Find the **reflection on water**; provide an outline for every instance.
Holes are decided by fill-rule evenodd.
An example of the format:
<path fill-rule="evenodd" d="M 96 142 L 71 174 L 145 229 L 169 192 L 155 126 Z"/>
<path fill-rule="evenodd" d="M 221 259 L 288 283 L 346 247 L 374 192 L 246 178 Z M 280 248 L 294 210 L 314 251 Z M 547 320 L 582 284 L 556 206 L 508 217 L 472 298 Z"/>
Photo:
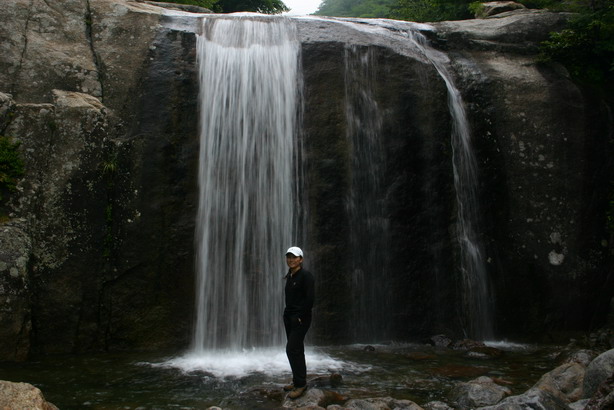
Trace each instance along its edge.
<path fill-rule="evenodd" d="M 63 409 L 200 409 L 215 405 L 230 409 L 277 409 L 282 401 L 281 386 L 290 380 L 290 373 L 282 347 L 277 351 L 244 351 L 239 354 L 222 353 L 208 356 L 170 356 L 147 354 L 114 354 L 55 356 L 24 363 L 0 363 L 0 379 L 34 384 L 42 390 L 47 400 Z M 557 366 L 550 357 L 560 349 L 554 346 L 535 346 L 492 343 L 505 352 L 497 358 L 483 358 L 469 357 L 465 352 L 434 348 L 430 346 L 401 344 L 376 345 L 374 351 L 365 350 L 363 345 L 321 347 L 310 350 L 307 359 L 310 380 L 339 372 L 343 377 L 342 385 L 333 389 L 324 382 L 311 382 L 323 388 L 334 390 L 347 397 L 358 398 L 389 396 L 399 399 L 410 399 L 421 405 L 432 400 L 447 401 L 446 395 L 456 382 L 469 380 L 482 375 L 487 375 L 506 385 L 516 394 L 523 392 L 533 385 L 542 374 Z"/>

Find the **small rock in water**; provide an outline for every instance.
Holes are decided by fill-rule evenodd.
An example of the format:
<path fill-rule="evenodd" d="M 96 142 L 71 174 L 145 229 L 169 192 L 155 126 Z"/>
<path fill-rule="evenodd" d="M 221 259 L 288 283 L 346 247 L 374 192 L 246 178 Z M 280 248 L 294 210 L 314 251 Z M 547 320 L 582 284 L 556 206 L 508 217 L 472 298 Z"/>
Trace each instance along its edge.
<path fill-rule="evenodd" d="M 449 405 L 443 402 L 439 401 L 431 401 L 422 406 L 424 410 L 453 410 L 453 408 L 449 406 Z"/>
<path fill-rule="evenodd" d="M 499 349 L 493 347 L 483 346 L 476 347 L 471 347 L 467 355 L 471 357 L 486 358 L 498 358 L 503 355 L 503 351 Z"/>
<path fill-rule="evenodd" d="M 341 374 L 335 373 L 333 373 L 330 377 L 330 385 L 333 387 L 337 387 L 341 385 L 342 383 L 342 378 Z"/>
<path fill-rule="evenodd" d="M 446 335 L 440 334 L 442 335 L 437 335 L 433 336 L 428 340 L 425 342 L 436 347 L 448 347 L 452 344 L 452 340 L 448 337 Z"/>
<path fill-rule="evenodd" d="M 368 345 L 366 346 L 365 346 L 363 350 L 366 351 L 372 352 L 376 350 L 375 347 L 371 346 L 372 345 Z"/>
<path fill-rule="evenodd" d="M 487 346 L 485 344 L 481 342 L 468 339 L 464 339 L 453 343 L 455 344 L 451 347 L 455 350 L 472 350 L 478 348 L 483 348 Z"/>

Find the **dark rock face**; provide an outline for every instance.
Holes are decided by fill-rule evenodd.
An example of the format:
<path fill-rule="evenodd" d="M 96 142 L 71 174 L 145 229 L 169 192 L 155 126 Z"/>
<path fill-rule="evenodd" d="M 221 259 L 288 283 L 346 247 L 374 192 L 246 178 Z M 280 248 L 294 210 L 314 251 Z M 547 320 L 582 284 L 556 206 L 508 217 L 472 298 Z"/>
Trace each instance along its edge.
<path fill-rule="evenodd" d="M 2 310 L 1 323 L 24 323 L 5 327 L 7 339 L 17 344 L 2 351 L 2 359 L 23 359 L 31 352 L 46 353 L 117 349 L 154 349 L 185 346 L 189 340 L 193 294 L 193 243 L 198 145 L 197 94 L 194 35 L 158 29 L 159 8 L 103 1 L 88 10 L 93 21 L 83 22 L 85 3 L 73 14 L 69 8 L 63 17 L 77 34 L 67 37 L 78 42 L 66 56 L 85 55 L 98 70 L 100 88 L 88 95 L 78 91 L 84 86 L 54 81 L 43 83 L 19 83 L 20 75 L 13 77 L 16 94 L 2 99 L 3 133 L 19 140 L 26 165 L 26 175 L 21 184 L 22 194 L 13 201 L 14 217 L 21 216 L 30 248 L 19 249 L 24 255 L 13 254 L 2 248 L 2 260 L 7 259 L 1 283 L 12 303 L 10 316 Z M 44 12 L 45 5 L 36 3 L 35 10 L 17 2 L 13 11 Z M 23 73 L 29 66 L 28 60 L 17 67 L 9 57 L 4 63 Z M 36 40 L 38 31 L 31 26 L 24 31 Z M 12 289 L 17 278 L 24 282 L 21 289 Z M 52 63 L 61 65 L 57 55 L 48 55 Z M 23 266 L 24 272 L 12 274 L 13 266 Z M 76 91 L 41 90 L 44 86 Z M 36 70 L 45 71 L 43 61 L 38 61 Z M 30 40 L 28 47 L 35 49 L 38 42 Z M 87 35 L 99 48 L 88 45 Z"/>
<path fill-rule="evenodd" d="M 608 285 L 612 248 L 604 219 L 607 209 L 608 186 L 614 172 L 611 158 L 612 124 L 607 105 L 570 81 L 558 67 L 538 65 L 530 52 L 547 30 L 560 28 L 565 15 L 521 12 L 504 18 L 492 18 L 494 26 L 473 30 L 474 22 L 447 22 L 437 25 L 439 39 L 449 39 L 455 49 L 450 51 L 469 110 L 474 131 L 474 143 L 478 152 L 482 179 L 482 203 L 486 204 L 484 237 L 488 247 L 488 258 L 495 283 L 499 331 L 504 334 L 542 334 L 546 331 L 578 330 L 604 322 L 612 292 Z M 522 51 L 507 47 L 513 41 L 527 45 Z M 518 26 L 518 30 L 503 31 L 502 25 Z M 453 40 L 459 36 L 468 40 L 464 45 Z M 530 29 L 526 27 L 531 21 L 542 21 Z M 501 54 L 496 44 L 500 44 L 507 53 Z"/>
<path fill-rule="evenodd" d="M 42 1 L 13 1 L 0 19 L 0 68 L 0 131 L 21 142 L 27 173 L 12 203 L 11 222 L 0 226 L 0 242 L 13 241 L 14 247 L 0 249 L 0 338 L 16 344 L 0 351 L 0 359 L 24 359 L 29 352 L 179 348 L 188 344 L 193 315 L 194 263 L 193 237 L 197 202 L 198 136 L 198 93 L 193 16 L 175 20 L 153 5 L 116 0 L 72 1 L 61 15 Z M 467 107 L 480 174 L 481 223 L 488 270 L 495 286 L 497 330 L 503 336 L 541 334 L 545 330 L 579 330 L 604 322 L 613 290 L 605 285 L 612 268 L 605 217 L 613 171 L 610 108 L 593 95 L 573 84 L 560 68 L 535 65 L 535 51 L 548 32 L 562 27 L 566 15 L 521 12 L 485 20 L 439 23 L 427 34 L 437 48 L 445 50 Z M 356 168 L 346 115 L 347 89 L 354 86 L 344 73 L 348 54 L 369 55 L 373 80 L 370 91 L 381 115 L 382 176 L 377 199 L 387 224 L 387 266 L 381 312 L 386 338 L 401 340 L 442 333 L 460 336 L 458 246 L 455 231 L 456 206 L 450 138 L 452 126 L 445 83 L 428 59 L 408 47 L 402 37 L 373 36 L 371 31 L 329 21 L 297 19 L 302 45 L 304 103 L 302 138 L 304 171 L 305 230 L 308 240 L 310 268 L 318 275 L 318 299 L 313 334 L 320 343 L 350 342 L 354 325 L 350 310 L 352 217 L 347 204 Z M 45 52 L 56 42 L 58 53 Z"/>

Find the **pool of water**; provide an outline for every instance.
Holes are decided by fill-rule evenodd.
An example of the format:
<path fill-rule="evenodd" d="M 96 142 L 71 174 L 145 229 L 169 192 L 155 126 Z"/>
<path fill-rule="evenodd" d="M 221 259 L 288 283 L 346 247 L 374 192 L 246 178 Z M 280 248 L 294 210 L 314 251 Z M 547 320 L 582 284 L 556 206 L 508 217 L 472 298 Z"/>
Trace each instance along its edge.
<path fill-rule="evenodd" d="M 255 350 L 239 352 L 218 352 L 214 354 L 181 354 L 177 355 L 112 353 L 102 354 L 50 356 L 24 363 L 0 363 L 0 379 L 16 382 L 28 382 L 40 388 L 47 399 L 61 409 L 202 409 L 214 405 L 229 409 L 268 409 L 279 408 L 283 398 L 281 387 L 291 379 L 283 348 L 271 350 Z M 496 357 L 472 357 L 465 352 L 422 345 L 402 344 L 373 345 L 374 349 L 359 345 L 310 348 L 307 358 L 309 377 L 312 385 L 337 392 L 340 396 L 354 398 L 388 396 L 398 399 L 408 399 L 420 404 L 433 400 L 448 401 L 449 390 L 458 382 L 470 380 L 483 375 L 489 376 L 511 389 L 514 394 L 523 392 L 533 385 L 541 375 L 557 366 L 552 357 L 560 349 L 556 346 L 523 345 L 500 343 L 496 347 L 504 352 Z M 341 385 L 333 388 L 328 383 L 329 375 L 339 373 L 343 379 Z"/>

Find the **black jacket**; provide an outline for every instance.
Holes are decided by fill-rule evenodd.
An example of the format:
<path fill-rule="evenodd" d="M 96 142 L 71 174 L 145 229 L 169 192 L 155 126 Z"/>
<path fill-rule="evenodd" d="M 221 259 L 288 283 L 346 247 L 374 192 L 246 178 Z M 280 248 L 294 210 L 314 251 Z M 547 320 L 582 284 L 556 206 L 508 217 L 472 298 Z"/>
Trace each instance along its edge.
<path fill-rule="evenodd" d="M 315 293 L 314 288 L 315 281 L 313 275 L 308 271 L 302 268 L 292 276 L 289 272 L 286 276 L 285 295 L 285 301 L 286 305 L 284 314 L 290 316 L 307 317 L 311 317 L 311 310 L 313 306 Z"/>

